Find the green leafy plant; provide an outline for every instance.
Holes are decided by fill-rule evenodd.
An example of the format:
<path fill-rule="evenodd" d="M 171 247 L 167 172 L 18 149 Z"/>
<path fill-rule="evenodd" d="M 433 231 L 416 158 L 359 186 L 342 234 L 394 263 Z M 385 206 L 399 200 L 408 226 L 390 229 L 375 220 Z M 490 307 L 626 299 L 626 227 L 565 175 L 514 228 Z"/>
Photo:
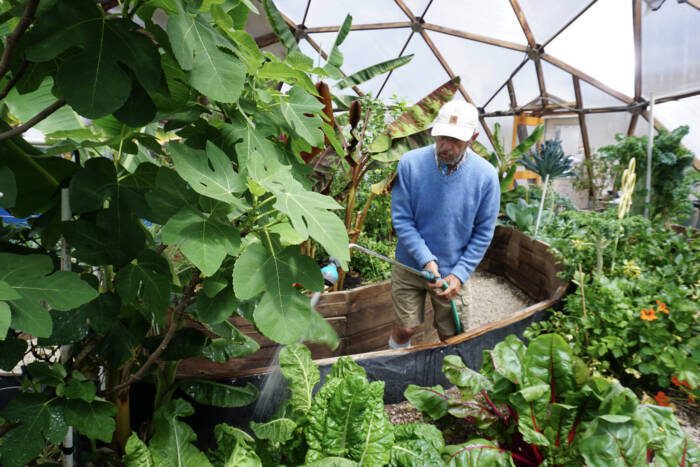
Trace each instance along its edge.
<path fill-rule="evenodd" d="M 10 370 L 30 354 L 38 360 L 24 372 L 22 394 L 1 412 L 0 463 L 21 466 L 49 451 L 54 462 L 60 458 L 59 445 L 69 427 L 93 441 L 82 459 L 98 464 L 114 462 L 125 453 L 128 438 L 136 456 L 144 448 L 132 437 L 130 387 L 141 380 L 155 385 L 154 409 L 137 435 L 157 465 L 178 458 L 205 462 L 193 446 L 194 434 L 178 419 L 192 412 L 187 400 L 222 407 L 249 405 L 258 395 L 251 385 L 238 387 L 196 378 L 176 379 L 182 360 L 195 357 L 221 362 L 253 353 L 259 346 L 229 322 L 230 316 L 243 315 L 269 338 L 285 344 L 305 340 L 337 345 L 337 335 L 311 307 L 306 292 L 324 288 L 316 261 L 303 254 L 300 244 L 311 238 L 346 266 L 349 259 L 347 230 L 335 211 L 342 207 L 331 198 L 314 191 L 304 155 L 341 136 L 330 124 L 310 75 L 329 77 L 340 63 L 337 46 L 327 69 L 315 67 L 312 60 L 300 53 L 271 1 L 264 2 L 272 24 L 290 50 L 284 60 L 261 50 L 244 28 L 249 14 L 259 14 L 252 2 L 120 2 L 120 8 L 108 11 L 91 0 L 40 3 L 30 0 L 19 6 L 12 2 L 1 5 L 3 39 L 15 37 L 4 50 L 0 86 L 4 95 L 0 133 L 2 204 L 13 216 L 29 218 L 27 227 L 15 227 L 11 237 L 2 239 L 0 294 L 0 367 Z M 41 149 L 29 144 L 19 135 L 41 122 L 47 138 Z M 243 437 L 221 429 L 220 437 L 232 451 L 245 451 Z M 156 7 L 168 15 L 166 28 L 155 22 Z M 401 63 L 381 65 L 384 71 Z"/>
<path fill-rule="evenodd" d="M 586 158 L 579 164 L 574 169 L 575 178 L 572 183 L 577 190 L 587 191 L 589 200 L 588 207 L 595 209 L 603 208 L 602 202 L 606 197 L 606 191 L 611 187 L 614 176 L 615 165 L 613 161 L 598 154 L 592 154 L 590 158 Z"/>
<path fill-rule="evenodd" d="M 281 417 L 262 424 L 252 422 L 251 426 L 257 437 L 257 450 L 265 464 L 326 465 L 341 458 L 353 462 L 346 465 L 383 465 L 410 466 L 439 461 L 444 442 L 441 433 L 435 427 L 425 424 L 391 425 L 384 410 L 383 394 L 384 382 L 368 382 L 364 370 L 348 357 L 341 357 L 332 367 L 322 386 L 315 391 L 321 377 L 307 347 L 298 344 L 285 347 L 280 354 L 280 365 L 282 373 L 288 382 L 290 398 L 281 410 Z"/>
<path fill-rule="evenodd" d="M 700 450 L 684 432 L 668 408 L 640 403 L 634 393 L 615 380 L 589 376 L 586 367 L 575 355 L 562 337 L 553 333 L 536 337 L 526 346 L 514 336 L 510 336 L 489 351 L 484 351 L 484 363 L 480 373 L 468 368 L 458 356 L 445 356 L 442 372 L 459 391 L 447 392 L 440 386 L 426 388 L 410 385 L 405 392 L 406 398 L 432 420 L 447 419 L 455 424 L 467 442 L 446 448 L 452 466 L 468 460 L 491 458 L 491 465 L 674 465 L 691 465 L 699 460 Z"/>
<path fill-rule="evenodd" d="M 528 202 L 525 199 L 521 198 L 514 203 L 509 203 L 506 205 L 505 212 L 510 222 L 523 232 L 533 232 L 538 214 L 539 210 L 539 205 L 536 201 Z"/>
<path fill-rule="evenodd" d="M 673 378 L 686 382 L 691 393 L 698 388 L 700 373 L 697 358 L 700 324 L 696 311 L 699 294 L 700 274 L 695 266 L 700 258 L 700 245 L 696 236 L 679 234 L 637 216 L 618 219 L 616 213 L 566 212 L 556 217 L 543 233 L 564 267 L 564 277 L 575 282 L 579 289 L 567 297 L 563 312 L 554 314 L 548 322 L 535 325 L 527 334 L 531 336 L 544 332 L 558 332 L 567 337 L 577 352 L 599 371 L 608 371 L 630 386 L 642 388 L 650 392 L 669 387 Z M 619 234 L 617 248 L 612 240 Z"/>
<path fill-rule="evenodd" d="M 544 125 L 538 125 L 528 137 L 520 143 L 509 153 L 505 151 L 503 141 L 501 135 L 501 127 L 499 123 L 496 123 L 493 131 L 493 141 L 494 149 L 491 153 L 482 145 L 478 143 L 473 144 L 473 148 L 476 153 L 488 160 L 497 169 L 499 177 L 501 192 L 506 192 L 512 188 L 515 172 L 520 158 L 536 144 L 540 141 L 544 133 Z"/>
<path fill-rule="evenodd" d="M 688 134 L 689 126 L 681 126 L 671 131 L 661 129 L 654 138 L 652 152 L 652 174 L 650 216 L 663 222 L 671 221 L 683 223 L 693 210 L 689 197 L 694 179 L 698 179 L 691 166 L 694 157 L 693 153 L 681 144 L 682 139 Z M 614 187 L 618 190 L 621 180 L 622 172 L 633 157 L 637 162 L 636 168 L 637 180 L 633 205 L 633 213 L 638 214 L 644 211 L 646 191 L 645 184 L 646 178 L 648 137 L 618 135 L 616 137 L 617 143 L 599 149 L 605 158 L 613 162 L 619 162 L 615 171 Z"/>

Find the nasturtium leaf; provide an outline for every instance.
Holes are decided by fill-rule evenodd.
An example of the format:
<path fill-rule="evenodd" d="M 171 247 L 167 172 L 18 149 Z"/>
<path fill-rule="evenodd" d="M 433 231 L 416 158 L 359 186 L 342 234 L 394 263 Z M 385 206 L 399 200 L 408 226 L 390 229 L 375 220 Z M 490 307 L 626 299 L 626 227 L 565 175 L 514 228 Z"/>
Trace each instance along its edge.
<path fill-rule="evenodd" d="M 9 300 L 13 313 L 12 327 L 29 333 L 39 337 L 48 337 L 51 333 L 51 320 L 48 312 L 40 303 L 45 302 L 51 307 L 58 310 L 70 310 L 90 301 L 97 296 L 97 291 L 81 280 L 77 274 L 63 271 L 53 272 L 54 266 L 49 256 L 39 255 L 18 255 L 7 253 L 0 253 L 0 279 L 12 288 L 22 298 Z"/>
<path fill-rule="evenodd" d="M 160 59 L 156 45 L 145 35 L 138 32 L 138 25 L 126 19 L 107 17 L 98 5 L 88 0 L 57 3 L 50 14 L 41 15 L 30 32 L 31 41 L 26 53 L 27 59 L 32 62 L 43 62 L 55 59 L 60 56 L 64 58 L 59 64 L 56 76 L 56 86 L 71 107 L 87 118 L 97 118 L 117 111 L 128 100 L 132 86 L 132 80 L 136 80 L 146 89 L 155 89 L 159 84 L 161 74 Z M 121 66 L 127 67 L 133 75 L 126 72 Z"/>
<path fill-rule="evenodd" d="M 5 208 L 10 208 L 15 205 L 17 194 L 17 188 L 15 178 L 13 172 L 7 167 L 0 167 L 0 207 Z"/>
<path fill-rule="evenodd" d="M 244 386 L 236 386 L 228 384 L 205 380 L 188 380 L 180 384 L 180 389 L 197 402 L 203 404 L 218 407 L 228 408 L 245 406 L 250 404 L 256 400 L 259 392 L 257 388 L 250 383 Z"/>
<path fill-rule="evenodd" d="M 323 146 L 324 136 L 321 129 L 322 119 L 319 114 L 324 105 L 316 99 L 316 98 L 300 87 L 294 85 L 289 92 L 287 100 L 280 103 L 280 109 L 285 119 L 298 135 L 314 147 L 319 147 Z"/>
<path fill-rule="evenodd" d="M 206 151 L 197 150 L 180 143 L 171 143 L 168 148 L 178 174 L 189 183 L 193 190 L 205 196 L 227 203 L 235 203 L 234 193 L 241 193 L 246 189 L 244 180 L 233 170 L 232 163 L 226 154 L 211 142 L 207 142 Z"/>
<path fill-rule="evenodd" d="M 178 13 L 169 17 L 167 32 L 174 54 L 181 67 L 189 72 L 189 81 L 192 86 L 206 96 L 214 100 L 226 103 L 231 103 L 237 100 L 243 88 L 245 77 L 245 67 L 236 57 L 220 49 L 219 45 L 227 40 L 210 26 L 203 17 L 198 15 L 194 16 L 184 10 L 178 1 Z"/>
<path fill-rule="evenodd" d="M 116 407 L 111 402 L 100 400 L 95 400 L 89 403 L 79 399 L 71 399 L 66 402 L 64 409 L 66 420 L 70 425 L 75 427 L 77 431 L 84 435 L 90 439 L 104 441 L 102 442 L 111 442 L 116 424 L 114 417 L 116 414 Z"/>
<path fill-rule="evenodd" d="M 197 437 L 194 431 L 185 423 L 178 419 L 192 415 L 195 411 L 190 404 L 180 399 L 174 399 L 156 410 L 153 423 L 154 427 L 154 433 L 150 443 L 150 450 L 155 465 L 165 465 L 181 467 L 192 466 L 212 466 L 205 455 L 194 446 Z"/>
<path fill-rule="evenodd" d="M 181 252 L 197 267 L 206 275 L 213 275 L 219 268 L 227 255 L 236 255 L 240 248 L 240 236 L 238 232 L 226 219 L 213 214 L 208 216 L 200 211 L 184 208 L 176 214 L 164 225 L 161 233 L 164 243 L 178 246 Z"/>
<path fill-rule="evenodd" d="M 3 435 L 0 447 L 0 456 L 3 466 L 16 467 L 24 466 L 37 457 L 44 448 L 46 444 L 45 438 L 55 443 L 59 442 L 67 432 L 68 426 L 64 420 L 63 413 L 60 406 L 52 404 L 46 395 L 23 393 L 12 399 L 9 403 L 0 413 L 0 417 L 5 418 L 7 422 L 20 424 Z"/>
<path fill-rule="evenodd" d="M 157 253 L 147 249 L 140 253 L 136 260 L 121 268 L 117 274 L 115 283 L 117 290 L 124 304 L 130 304 L 139 301 L 143 304 L 143 308 L 148 312 L 148 318 L 154 316 L 159 320 L 163 319 L 165 310 L 170 302 L 171 278 L 170 269 L 166 259 Z"/>
<path fill-rule="evenodd" d="M 0 301 L 0 341 L 4 340 L 7 334 L 7 332 L 10 326 L 11 318 L 11 313 L 10 306 L 5 302 Z"/>

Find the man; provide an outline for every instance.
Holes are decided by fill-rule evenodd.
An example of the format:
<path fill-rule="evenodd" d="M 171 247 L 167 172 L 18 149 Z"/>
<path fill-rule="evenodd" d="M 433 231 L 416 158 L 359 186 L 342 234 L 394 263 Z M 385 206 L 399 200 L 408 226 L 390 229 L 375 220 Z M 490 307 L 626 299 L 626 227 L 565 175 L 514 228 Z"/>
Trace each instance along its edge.
<path fill-rule="evenodd" d="M 430 132 L 436 139 L 436 144 L 410 151 L 403 156 L 398 165 L 396 183 L 392 190 L 392 222 L 398 237 L 396 260 L 415 269 L 431 271 L 439 280 L 433 285 L 401 268 L 395 267 L 392 272 L 392 296 L 398 320 L 389 342 L 391 348 L 409 347 L 411 337 L 423 320 L 425 297 L 429 292 L 434 313 L 434 324 L 442 340 L 457 334 L 449 302 L 455 299 L 463 330 L 469 326 L 469 291 L 468 280 L 482 259 L 492 239 L 500 202 L 500 192 L 497 172 L 489 162 L 472 152 L 469 147 L 477 138 L 478 110 L 472 105 L 463 101 L 452 101 L 442 106 Z M 443 281 L 449 286 L 443 290 Z"/>

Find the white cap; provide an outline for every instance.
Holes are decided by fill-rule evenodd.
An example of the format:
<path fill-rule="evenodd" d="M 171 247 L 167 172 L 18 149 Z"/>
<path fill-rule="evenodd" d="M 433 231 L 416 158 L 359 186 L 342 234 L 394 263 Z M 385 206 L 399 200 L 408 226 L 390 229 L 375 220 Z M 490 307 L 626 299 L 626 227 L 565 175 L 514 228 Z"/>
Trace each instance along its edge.
<path fill-rule="evenodd" d="M 468 141 L 473 135 L 478 123 L 478 111 L 475 106 L 467 102 L 460 100 L 453 100 L 443 105 L 432 125 L 431 136 L 446 136 L 458 139 L 462 141 Z"/>

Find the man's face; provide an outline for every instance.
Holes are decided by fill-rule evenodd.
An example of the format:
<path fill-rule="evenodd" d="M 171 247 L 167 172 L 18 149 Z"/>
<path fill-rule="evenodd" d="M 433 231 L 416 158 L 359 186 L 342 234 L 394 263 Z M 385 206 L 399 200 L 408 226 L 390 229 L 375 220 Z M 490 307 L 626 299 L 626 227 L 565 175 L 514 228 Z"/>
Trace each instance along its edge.
<path fill-rule="evenodd" d="M 453 164 L 457 162 L 466 149 L 471 140 L 467 141 L 462 141 L 458 139 L 446 136 L 436 136 L 436 150 L 438 158 L 442 163 Z"/>

